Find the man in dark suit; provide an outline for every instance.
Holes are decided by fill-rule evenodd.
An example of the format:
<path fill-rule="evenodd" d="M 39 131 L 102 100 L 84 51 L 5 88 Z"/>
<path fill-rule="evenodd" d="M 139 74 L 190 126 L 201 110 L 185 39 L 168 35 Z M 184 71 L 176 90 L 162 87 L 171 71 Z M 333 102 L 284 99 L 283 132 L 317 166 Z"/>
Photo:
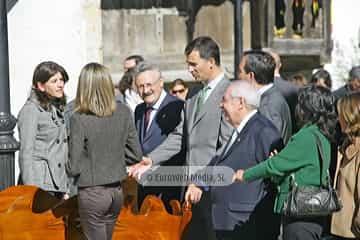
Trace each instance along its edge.
<path fill-rule="evenodd" d="M 181 119 L 181 113 L 184 106 L 184 102 L 177 98 L 166 93 L 163 88 L 163 80 L 160 71 L 156 66 L 144 61 L 138 64 L 135 68 L 135 84 L 144 102 L 138 105 L 135 110 L 135 121 L 143 154 L 145 157 L 160 145 L 175 128 L 179 123 Z M 138 203 L 140 207 L 146 195 L 152 194 L 161 197 L 167 209 L 170 210 L 169 201 L 173 199 L 179 200 L 180 196 L 180 187 L 158 186 L 144 186 L 138 185 Z M 161 165 L 182 166 L 185 159 L 184 151 L 182 150 L 170 158 L 164 163 Z"/>
<path fill-rule="evenodd" d="M 218 240 L 242 239 L 261 240 L 276 240 L 279 233 L 280 227 L 280 217 L 273 213 L 273 209 L 276 192 L 274 187 L 269 180 L 260 180 L 244 184 L 233 183 L 227 186 L 211 186 L 212 214 L 214 226 Z M 220 106 L 224 110 L 227 121 L 234 127 L 234 131 L 223 152 L 213 163 L 214 166 L 230 167 L 235 171 L 238 167 L 242 166 L 246 168 L 253 166 L 266 159 L 274 149 L 280 150 L 283 146 L 282 140 L 279 133 L 273 124 L 265 117 L 260 114 L 257 110 L 260 100 L 257 90 L 249 83 L 243 80 L 232 82 L 226 91 Z"/>
<path fill-rule="evenodd" d="M 274 80 L 274 85 L 281 93 L 285 99 L 289 107 L 291 116 L 292 124 L 292 133 L 295 133 L 297 129 L 295 118 L 295 109 L 297 102 L 297 96 L 299 89 L 299 87 L 293 83 L 282 78 L 280 74 L 280 70 L 282 66 L 281 60 L 279 55 L 276 52 L 272 51 L 270 53 L 272 57 L 273 57 L 275 61 Z"/>
<path fill-rule="evenodd" d="M 286 145 L 292 133 L 292 126 L 290 110 L 284 98 L 277 88 L 273 85 L 275 64 L 274 58 L 268 53 L 260 50 L 245 51 L 239 66 L 239 79 L 248 80 L 257 90 L 261 97 L 260 101 L 259 112 L 269 119 L 276 127 L 280 133 Z"/>
<path fill-rule="evenodd" d="M 357 92 L 360 91 L 360 65 L 359 65 L 351 68 L 351 69 L 349 72 L 349 78 L 348 83 L 333 92 L 333 93 L 336 99 L 337 100 L 344 96 L 348 95 L 353 92 Z"/>

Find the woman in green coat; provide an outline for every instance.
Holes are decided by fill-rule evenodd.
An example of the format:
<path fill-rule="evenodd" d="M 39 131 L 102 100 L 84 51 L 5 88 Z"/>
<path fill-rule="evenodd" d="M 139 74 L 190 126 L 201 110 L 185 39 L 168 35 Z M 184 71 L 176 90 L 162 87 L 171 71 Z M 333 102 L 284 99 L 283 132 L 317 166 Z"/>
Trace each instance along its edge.
<path fill-rule="evenodd" d="M 325 182 L 326 175 L 330 162 L 330 142 L 334 137 L 336 121 L 336 116 L 334 98 L 329 90 L 315 85 L 310 85 L 300 90 L 298 96 L 298 104 L 296 107 L 296 118 L 301 128 L 290 140 L 286 147 L 276 155 L 257 165 L 246 170 L 239 169 L 234 176 L 234 180 L 244 182 L 252 181 L 261 178 L 270 178 L 278 184 L 278 193 L 274 208 L 275 212 L 281 214 L 284 203 L 290 190 L 290 174 L 294 172 L 296 183 L 300 186 L 320 186 L 320 160 L 316 142 L 316 135 L 319 137 L 325 157 L 322 172 L 322 182 Z M 320 217 L 312 218 L 295 218 L 283 217 L 283 240 L 296 239 L 306 240 L 311 239 L 320 239 L 323 231 L 323 224 L 325 219 Z"/>

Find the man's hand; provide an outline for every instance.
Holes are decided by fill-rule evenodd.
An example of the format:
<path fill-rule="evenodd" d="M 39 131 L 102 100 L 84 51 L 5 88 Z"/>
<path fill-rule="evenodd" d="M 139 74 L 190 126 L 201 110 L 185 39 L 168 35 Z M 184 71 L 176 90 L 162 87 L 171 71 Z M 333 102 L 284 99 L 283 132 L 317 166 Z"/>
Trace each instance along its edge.
<path fill-rule="evenodd" d="M 128 175 L 137 179 L 140 179 L 142 174 L 149 170 L 151 168 L 152 164 L 152 160 L 148 157 L 143 157 L 142 161 L 141 161 L 138 163 L 128 167 L 127 169 Z"/>
<path fill-rule="evenodd" d="M 202 194 L 202 190 L 200 188 L 193 184 L 190 184 L 185 194 L 185 200 L 190 202 L 192 203 L 196 203 L 200 201 Z"/>
<path fill-rule="evenodd" d="M 68 193 L 65 193 L 62 198 L 65 200 L 69 199 L 70 197 Z"/>
<path fill-rule="evenodd" d="M 244 181 L 243 177 L 244 171 L 243 169 L 238 169 L 240 170 L 237 170 L 232 179 L 232 182 L 238 181 L 242 182 Z"/>

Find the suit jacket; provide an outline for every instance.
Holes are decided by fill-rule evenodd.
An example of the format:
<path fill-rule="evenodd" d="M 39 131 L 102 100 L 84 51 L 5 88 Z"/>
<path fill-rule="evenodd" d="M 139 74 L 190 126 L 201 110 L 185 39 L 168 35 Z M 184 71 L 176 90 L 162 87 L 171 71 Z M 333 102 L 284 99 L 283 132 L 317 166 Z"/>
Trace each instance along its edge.
<path fill-rule="evenodd" d="M 226 186 L 215 186 L 211 187 L 212 204 L 212 214 L 214 226 L 216 230 L 233 230 L 236 225 L 249 221 L 251 216 L 252 220 L 258 221 L 262 219 L 268 219 L 272 216 L 273 212 L 274 199 L 275 195 L 268 180 L 261 179 L 248 183 L 236 183 Z M 212 165 L 230 167 L 235 171 L 239 169 L 246 169 L 255 165 L 265 160 L 274 149 L 281 150 L 283 146 L 281 137 L 274 125 L 265 117 L 258 113 L 251 117 L 244 127 L 235 141 L 226 153 L 221 155 Z M 267 197 L 268 192 L 274 197 Z"/>
<path fill-rule="evenodd" d="M 300 88 L 296 85 L 290 82 L 285 80 L 281 77 L 279 76 L 275 76 L 274 79 L 274 83 L 275 87 L 279 90 L 285 99 L 289 107 L 291 116 L 292 124 L 292 133 L 294 133 L 296 128 L 295 113 L 295 108 L 297 104 L 297 97 L 299 89 Z"/>
<path fill-rule="evenodd" d="M 68 139 L 63 112 L 52 105 L 50 111 L 45 110 L 40 104 L 34 92 L 33 91 L 30 97 L 20 111 L 18 117 L 18 124 L 19 136 L 21 144 L 19 155 L 19 164 L 22 184 L 34 185 L 47 191 L 68 192 L 68 177 L 65 170 L 65 164 L 68 158 Z"/>
<path fill-rule="evenodd" d="M 125 104 L 117 103 L 117 107 L 114 113 L 108 117 L 98 117 L 92 114 L 86 114 L 75 112 L 70 119 L 70 159 L 67 165 L 67 170 L 70 175 L 77 178 L 77 186 L 83 187 L 103 185 L 121 181 L 127 177 L 126 168 L 126 164 L 133 164 L 141 160 L 142 154 L 131 110 Z"/>
<path fill-rule="evenodd" d="M 337 100 L 352 93 L 353 92 L 355 92 L 351 89 L 350 84 L 347 84 L 343 86 L 334 91 L 333 92 L 334 97 L 335 95 L 336 100 Z"/>
<path fill-rule="evenodd" d="M 163 100 L 153 120 L 146 133 L 144 128 L 146 105 L 145 103 L 142 103 L 137 106 L 135 110 L 135 121 L 142 150 L 144 156 L 151 152 L 163 142 L 167 137 L 176 127 L 179 123 L 181 119 L 181 113 L 184 107 L 184 102 L 176 97 L 166 94 L 166 96 Z M 166 164 L 180 165 L 185 157 L 181 152 L 168 160 Z"/>
<path fill-rule="evenodd" d="M 216 156 L 217 152 L 222 150 L 232 131 L 231 125 L 226 121 L 222 110 L 219 105 L 225 91 L 230 82 L 225 76 L 216 86 L 212 91 L 208 98 L 195 118 L 196 103 L 199 96 L 199 94 L 194 95 L 194 96 L 186 101 L 184 110 L 182 113 L 181 121 L 177 127 L 159 147 L 149 154 L 154 164 L 158 164 L 168 159 L 173 155 L 180 151 L 182 139 L 184 139 L 186 146 L 186 163 L 190 166 L 205 166 L 209 164 L 212 158 Z"/>
<path fill-rule="evenodd" d="M 289 108 L 284 98 L 276 87 L 272 86 L 271 88 L 264 92 L 261 96 L 259 109 L 260 113 L 266 117 L 273 123 L 280 133 L 281 137 L 282 137 L 285 144 L 287 143 L 292 134 L 292 127 L 291 116 Z"/>

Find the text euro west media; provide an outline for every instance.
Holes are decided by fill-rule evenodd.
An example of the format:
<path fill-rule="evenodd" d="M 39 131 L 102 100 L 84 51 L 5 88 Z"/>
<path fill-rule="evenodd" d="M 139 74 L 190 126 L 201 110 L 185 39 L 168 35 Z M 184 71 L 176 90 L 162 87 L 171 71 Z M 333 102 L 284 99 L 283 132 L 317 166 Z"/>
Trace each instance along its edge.
<path fill-rule="evenodd" d="M 192 183 L 196 183 L 198 182 L 204 184 L 211 185 L 209 184 L 224 183 L 225 181 L 225 174 L 221 173 L 212 174 L 206 173 L 197 173 L 189 174 L 185 173 L 181 174 L 172 174 L 156 173 L 154 174 L 150 174 L 146 176 L 146 180 L 149 182 L 153 181 L 154 182 L 178 182 L 187 183 L 191 182 Z"/>

